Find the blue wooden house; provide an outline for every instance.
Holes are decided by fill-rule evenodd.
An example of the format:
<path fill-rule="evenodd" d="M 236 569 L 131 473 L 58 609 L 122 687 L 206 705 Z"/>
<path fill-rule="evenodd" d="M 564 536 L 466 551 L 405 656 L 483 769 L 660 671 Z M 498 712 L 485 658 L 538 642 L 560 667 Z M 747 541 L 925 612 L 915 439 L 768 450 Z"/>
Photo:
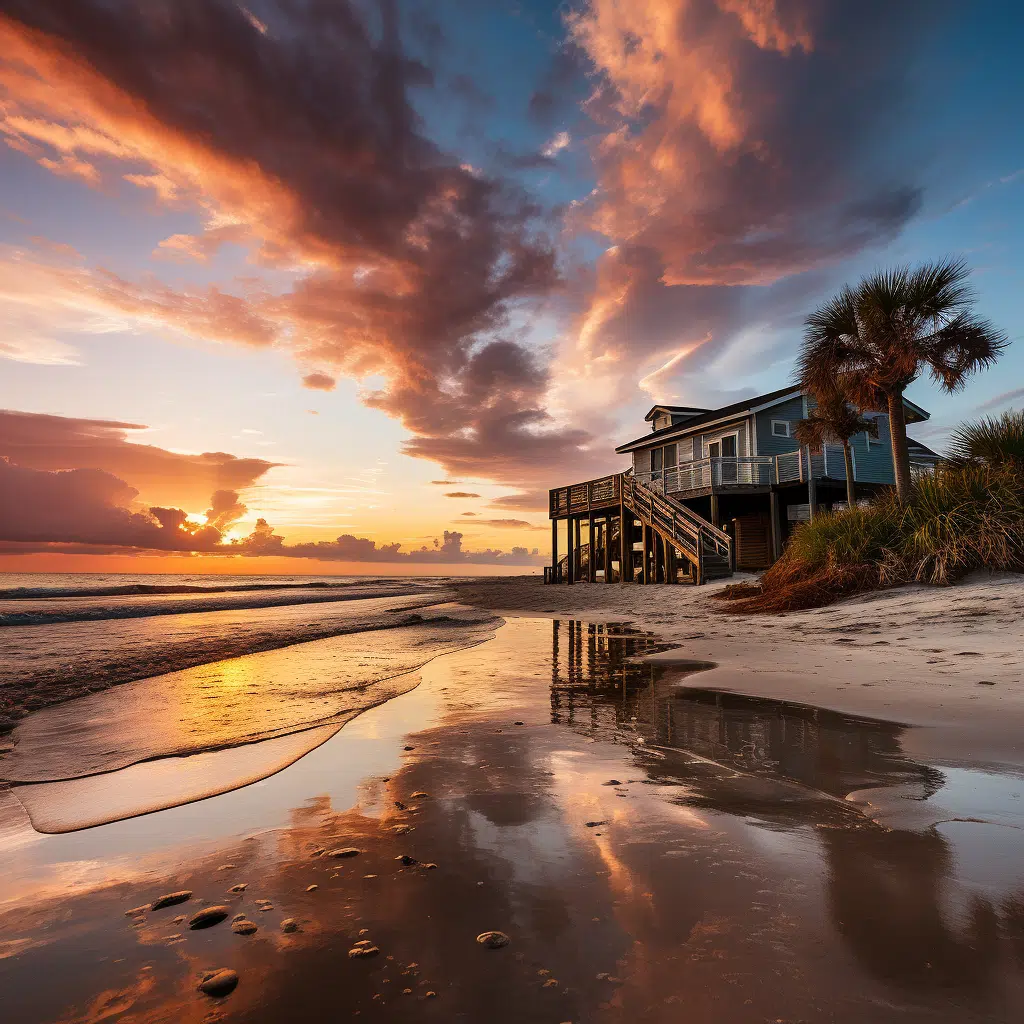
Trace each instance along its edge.
<path fill-rule="evenodd" d="M 738 569 L 763 569 L 778 557 L 794 527 L 823 509 L 846 506 L 846 464 L 840 444 L 811 449 L 795 441 L 795 425 L 813 409 L 813 400 L 794 386 L 718 409 L 655 405 L 644 418 L 652 425 L 647 433 L 615 448 L 633 460 L 630 471 L 550 491 L 553 557 L 547 576 L 552 580 L 588 580 L 700 581 Z M 851 439 L 857 498 L 868 497 L 895 481 L 887 413 L 879 411 L 864 413 L 871 429 Z M 915 473 L 930 472 L 939 457 L 922 443 L 910 442 L 912 469 Z M 928 420 L 929 412 L 905 400 L 907 425 Z M 568 522 L 566 558 L 558 558 L 558 522 Z"/>

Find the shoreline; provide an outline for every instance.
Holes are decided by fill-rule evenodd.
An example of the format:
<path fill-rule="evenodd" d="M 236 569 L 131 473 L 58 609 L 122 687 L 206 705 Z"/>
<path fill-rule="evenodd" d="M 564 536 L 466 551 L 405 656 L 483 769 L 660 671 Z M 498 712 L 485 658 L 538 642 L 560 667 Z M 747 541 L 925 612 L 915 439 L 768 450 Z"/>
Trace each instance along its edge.
<path fill-rule="evenodd" d="M 651 604 L 665 588 L 564 594 L 530 584 L 462 595 L 462 601 L 503 606 L 508 618 L 486 642 L 441 655 L 422 667 L 420 685 L 363 713 L 303 758 L 257 784 L 177 807 L 68 834 L 39 835 L 0 802 L 0 836 L 11 837 L 0 895 L 0 977 L 15 1024 L 87 1019 L 100 1000 L 113 999 L 136 1019 L 202 1023 L 213 1012 L 258 1021 L 334 1019 L 356 1013 L 395 1024 L 455 1020 L 675 1024 L 683 997 L 693 1024 L 763 1024 L 765 1017 L 842 1024 L 920 1020 L 945 1024 L 1010 1024 L 1024 993 L 1024 977 L 1011 966 L 1024 878 L 1005 875 L 1019 860 L 1020 813 L 998 775 L 987 775 L 987 804 L 966 823 L 954 801 L 978 771 L 939 773 L 915 747 L 921 735 L 952 737 L 950 722 L 915 729 L 891 708 L 865 717 L 824 707 L 861 703 L 879 687 L 847 688 L 799 703 L 825 672 L 831 685 L 885 651 L 864 608 L 844 621 L 858 626 L 863 645 L 837 644 L 845 633 L 819 629 L 812 641 L 774 640 L 803 657 L 814 651 L 834 656 L 804 676 L 778 660 L 766 671 L 747 672 L 742 662 L 772 640 L 727 636 L 733 616 L 698 631 L 706 593 L 684 591 L 673 616 Z M 195 932 L 184 923 L 197 909 L 222 904 L 257 924 L 254 935 L 235 935 L 229 922 Z M 203 971 L 236 970 L 239 988 L 219 1002 L 195 992 Z M 194 896 L 177 908 L 138 911 L 162 894 L 186 890 Z M 497 928 L 511 937 L 508 949 L 482 950 L 474 937 Z M 949 905 L 984 906 L 991 928 L 952 914 Z M 84 946 L 98 958 L 85 972 L 61 973 Z M 348 955 L 362 941 L 380 951 L 367 959 Z M 684 663 L 705 649 L 714 667 Z M 972 862 L 979 843 L 1000 855 Z M 340 848 L 360 850 L 354 858 L 330 858 Z M 964 688 L 957 674 L 941 685 Z"/>

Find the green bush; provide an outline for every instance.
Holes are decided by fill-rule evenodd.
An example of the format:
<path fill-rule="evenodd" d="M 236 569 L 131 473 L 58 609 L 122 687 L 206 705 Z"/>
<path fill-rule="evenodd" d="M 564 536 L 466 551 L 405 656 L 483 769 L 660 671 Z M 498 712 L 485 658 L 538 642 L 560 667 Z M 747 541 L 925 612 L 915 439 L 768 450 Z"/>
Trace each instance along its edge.
<path fill-rule="evenodd" d="M 970 454 L 940 466 L 934 475 L 923 477 L 914 485 L 908 501 L 901 505 L 893 491 L 880 496 L 867 507 L 817 515 L 813 521 L 798 527 L 781 558 L 756 583 L 731 586 L 720 595 L 736 612 L 793 610 L 824 605 L 851 595 L 913 582 L 946 585 L 975 569 L 1024 572 L 1024 467 L 1012 454 L 1024 428 L 1024 416 L 1009 413 L 1000 420 L 964 426 L 956 433 L 960 438 L 985 436 L 985 449 L 979 444 Z"/>

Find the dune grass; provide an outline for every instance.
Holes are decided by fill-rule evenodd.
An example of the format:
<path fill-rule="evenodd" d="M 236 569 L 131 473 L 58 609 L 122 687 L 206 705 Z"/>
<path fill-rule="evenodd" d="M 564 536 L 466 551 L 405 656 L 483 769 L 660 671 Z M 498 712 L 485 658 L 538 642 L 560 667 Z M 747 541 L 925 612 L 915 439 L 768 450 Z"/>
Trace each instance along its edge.
<path fill-rule="evenodd" d="M 982 438 L 976 446 L 963 445 L 952 460 L 914 484 L 907 501 L 901 504 L 894 491 L 878 497 L 868 506 L 819 515 L 796 530 L 782 557 L 753 584 L 733 584 L 719 595 L 734 612 L 777 612 L 821 606 L 853 595 L 914 582 L 946 586 L 974 569 L 1024 572 L 1024 462 L 1017 460 L 1024 429 L 1024 414 L 1010 414 L 998 420 L 963 426 L 956 436 Z"/>

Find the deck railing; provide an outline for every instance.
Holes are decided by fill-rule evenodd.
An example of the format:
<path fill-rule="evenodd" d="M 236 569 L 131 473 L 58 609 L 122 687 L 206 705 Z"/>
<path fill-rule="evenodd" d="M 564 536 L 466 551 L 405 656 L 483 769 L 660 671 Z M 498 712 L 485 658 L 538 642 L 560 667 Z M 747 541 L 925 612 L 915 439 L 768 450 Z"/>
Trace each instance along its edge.
<path fill-rule="evenodd" d="M 621 474 L 614 474 L 580 483 L 549 490 L 549 517 L 553 518 L 590 511 L 594 509 L 611 507 L 619 503 L 621 494 Z"/>
<path fill-rule="evenodd" d="M 732 487 L 770 486 L 775 480 L 774 458 L 770 456 L 752 456 L 748 457 L 713 457 L 683 463 L 676 467 L 653 473 L 638 473 L 635 478 L 644 485 L 660 493 L 686 493 L 725 489 Z"/>

